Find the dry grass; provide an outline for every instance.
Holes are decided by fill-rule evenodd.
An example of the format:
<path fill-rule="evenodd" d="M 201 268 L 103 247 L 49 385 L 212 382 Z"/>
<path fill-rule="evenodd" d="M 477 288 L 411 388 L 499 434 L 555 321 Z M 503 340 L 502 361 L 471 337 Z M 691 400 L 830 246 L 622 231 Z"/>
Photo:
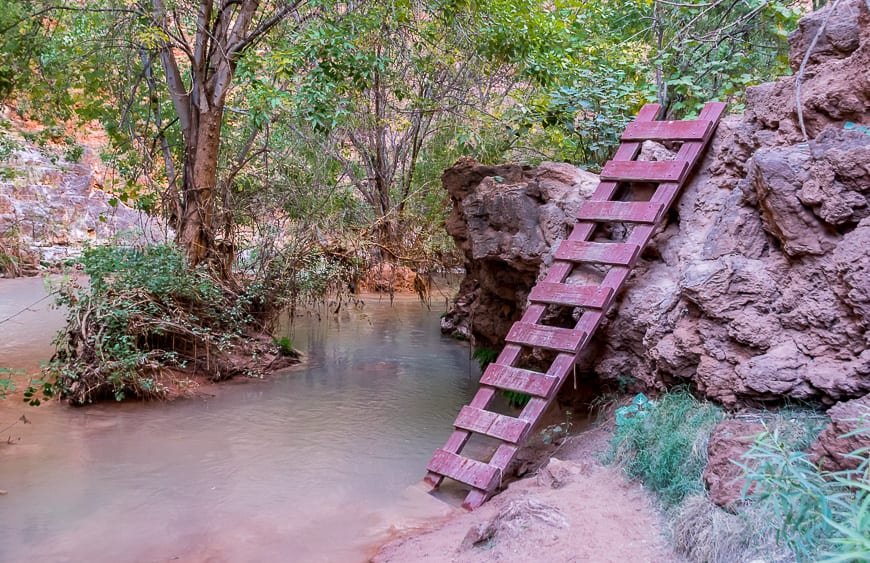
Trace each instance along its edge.
<path fill-rule="evenodd" d="M 675 509 L 671 530 L 675 549 L 693 562 L 706 563 L 724 563 L 747 562 L 758 560 L 782 562 L 795 560 L 790 553 L 777 547 L 775 537 L 769 526 L 762 523 L 763 515 L 749 506 L 738 514 L 729 513 L 712 503 L 705 494 L 696 494 L 687 497 L 681 505 Z"/>

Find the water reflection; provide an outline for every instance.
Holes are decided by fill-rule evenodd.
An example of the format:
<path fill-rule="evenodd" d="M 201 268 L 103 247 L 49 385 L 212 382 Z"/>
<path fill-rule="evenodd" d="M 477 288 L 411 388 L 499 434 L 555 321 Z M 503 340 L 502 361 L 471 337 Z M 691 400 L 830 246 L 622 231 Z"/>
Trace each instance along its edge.
<path fill-rule="evenodd" d="M 406 487 L 419 481 L 433 449 L 442 445 L 457 411 L 476 390 L 478 374 L 465 346 L 438 334 L 439 311 L 428 311 L 413 299 L 400 299 L 392 306 L 369 299 L 363 314 L 353 313 L 347 321 L 299 319 L 291 331 L 295 346 L 307 353 L 308 363 L 271 381 L 220 386 L 213 397 L 167 404 L 100 405 L 82 410 L 55 405 L 27 411 L 34 424 L 14 428 L 21 441 L 15 446 L 0 446 L 0 488 L 9 492 L 0 498 L 0 561 L 160 561 L 169 559 L 231 561 L 365 561 L 364 547 L 396 518 L 421 508 L 404 496 Z M 0 404 L 0 423 L 19 414 L 17 404 Z M 0 342 L 0 352 L 10 354 L 6 342 Z"/>

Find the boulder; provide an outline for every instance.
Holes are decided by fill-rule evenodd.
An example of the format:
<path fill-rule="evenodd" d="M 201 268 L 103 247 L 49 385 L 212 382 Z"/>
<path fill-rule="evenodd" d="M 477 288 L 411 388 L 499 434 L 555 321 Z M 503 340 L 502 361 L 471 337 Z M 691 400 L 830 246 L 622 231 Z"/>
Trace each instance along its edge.
<path fill-rule="evenodd" d="M 827 411 L 832 421 L 819 436 L 809 449 L 812 459 L 824 469 L 831 471 L 853 470 L 859 466 L 862 460 L 870 456 L 870 393 L 861 398 L 843 402 L 835 405 Z M 860 450 L 864 452 L 858 456 L 852 455 Z"/>
<path fill-rule="evenodd" d="M 710 500 L 718 506 L 732 510 L 740 499 L 746 484 L 745 479 L 741 478 L 742 470 L 736 463 L 743 463 L 742 456 L 752 447 L 756 436 L 764 430 L 764 426 L 760 423 L 736 419 L 728 419 L 719 423 L 714 429 L 708 442 L 708 462 L 701 477 L 708 490 Z"/>

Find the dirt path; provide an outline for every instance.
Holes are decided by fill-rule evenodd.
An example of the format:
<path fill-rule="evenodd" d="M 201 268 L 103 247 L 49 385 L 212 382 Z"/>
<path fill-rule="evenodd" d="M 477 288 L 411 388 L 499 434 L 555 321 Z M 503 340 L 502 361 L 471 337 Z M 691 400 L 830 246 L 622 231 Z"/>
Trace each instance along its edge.
<path fill-rule="evenodd" d="M 373 558 L 374 563 L 401 563 L 414 561 L 462 563 L 483 562 L 595 562 L 678 562 L 684 560 L 672 551 L 662 533 L 663 523 L 648 494 L 640 484 L 629 482 L 618 468 L 601 465 L 596 459 L 608 446 L 609 432 L 599 427 L 570 438 L 557 452 L 549 464 L 530 477 L 511 484 L 507 490 L 473 513 L 456 512 L 431 528 L 401 537 L 384 546 Z"/>

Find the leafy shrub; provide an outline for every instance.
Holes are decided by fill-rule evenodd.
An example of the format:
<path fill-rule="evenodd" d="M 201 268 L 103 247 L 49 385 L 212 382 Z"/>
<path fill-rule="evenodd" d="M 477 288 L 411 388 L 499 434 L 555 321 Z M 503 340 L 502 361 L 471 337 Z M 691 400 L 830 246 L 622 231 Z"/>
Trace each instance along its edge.
<path fill-rule="evenodd" d="M 746 462 L 742 465 L 747 482 L 747 490 L 752 487 L 749 499 L 755 503 L 757 509 L 769 514 L 767 521 L 774 528 L 777 541 L 787 546 L 799 561 L 814 561 L 841 562 L 870 560 L 870 448 L 862 448 L 851 453 L 850 457 L 859 460 L 858 469 L 843 471 L 830 471 L 819 468 L 806 453 L 794 450 L 777 430 L 763 432 L 744 458 Z M 870 437 L 870 426 L 865 425 L 851 434 Z"/>
<path fill-rule="evenodd" d="M 250 312 L 259 299 L 252 291 L 235 291 L 218 283 L 204 268 L 189 268 L 184 257 L 174 246 L 162 245 L 141 249 L 105 246 L 86 250 L 81 260 L 84 271 L 91 279 L 88 285 L 80 285 L 74 278 L 66 280 L 58 290 L 58 304 L 68 308 L 67 326 L 59 334 L 55 342 L 57 351 L 45 374 L 48 381 L 73 404 L 80 404 L 109 396 L 121 401 L 124 397 L 158 398 L 167 396 L 171 386 L 180 383 L 179 371 L 189 365 L 216 380 L 235 375 L 227 354 L 245 340 L 245 329 L 255 321 Z"/>
<path fill-rule="evenodd" d="M 347 293 L 357 275 L 355 264 L 350 260 L 328 254 L 318 245 L 302 236 L 294 237 L 287 241 L 277 241 L 277 232 L 270 237 L 266 237 L 243 257 L 240 267 L 254 279 L 249 290 L 257 295 L 261 304 L 269 303 L 269 310 L 258 310 L 265 329 L 271 329 L 277 319 L 275 313 L 287 309 L 294 315 L 297 307 L 321 302 L 329 295 L 342 295 Z"/>
<path fill-rule="evenodd" d="M 294 349 L 292 341 L 288 336 L 282 336 L 282 337 L 274 339 L 274 343 L 279 349 L 282 355 L 287 356 L 297 356 L 298 352 Z"/>
<path fill-rule="evenodd" d="M 641 409 L 643 416 L 625 417 L 615 432 L 609 459 L 621 464 L 632 477 L 640 479 L 652 490 L 658 494 L 666 506 L 676 506 L 690 493 L 703 491 L 701 474 L 706 464 L 707 442 L 714 427 L 722 418 L 721 410 L 712 404 L 699 401 L 686 391 L 678 391 L 663 396 L 658 403 Z"/>

